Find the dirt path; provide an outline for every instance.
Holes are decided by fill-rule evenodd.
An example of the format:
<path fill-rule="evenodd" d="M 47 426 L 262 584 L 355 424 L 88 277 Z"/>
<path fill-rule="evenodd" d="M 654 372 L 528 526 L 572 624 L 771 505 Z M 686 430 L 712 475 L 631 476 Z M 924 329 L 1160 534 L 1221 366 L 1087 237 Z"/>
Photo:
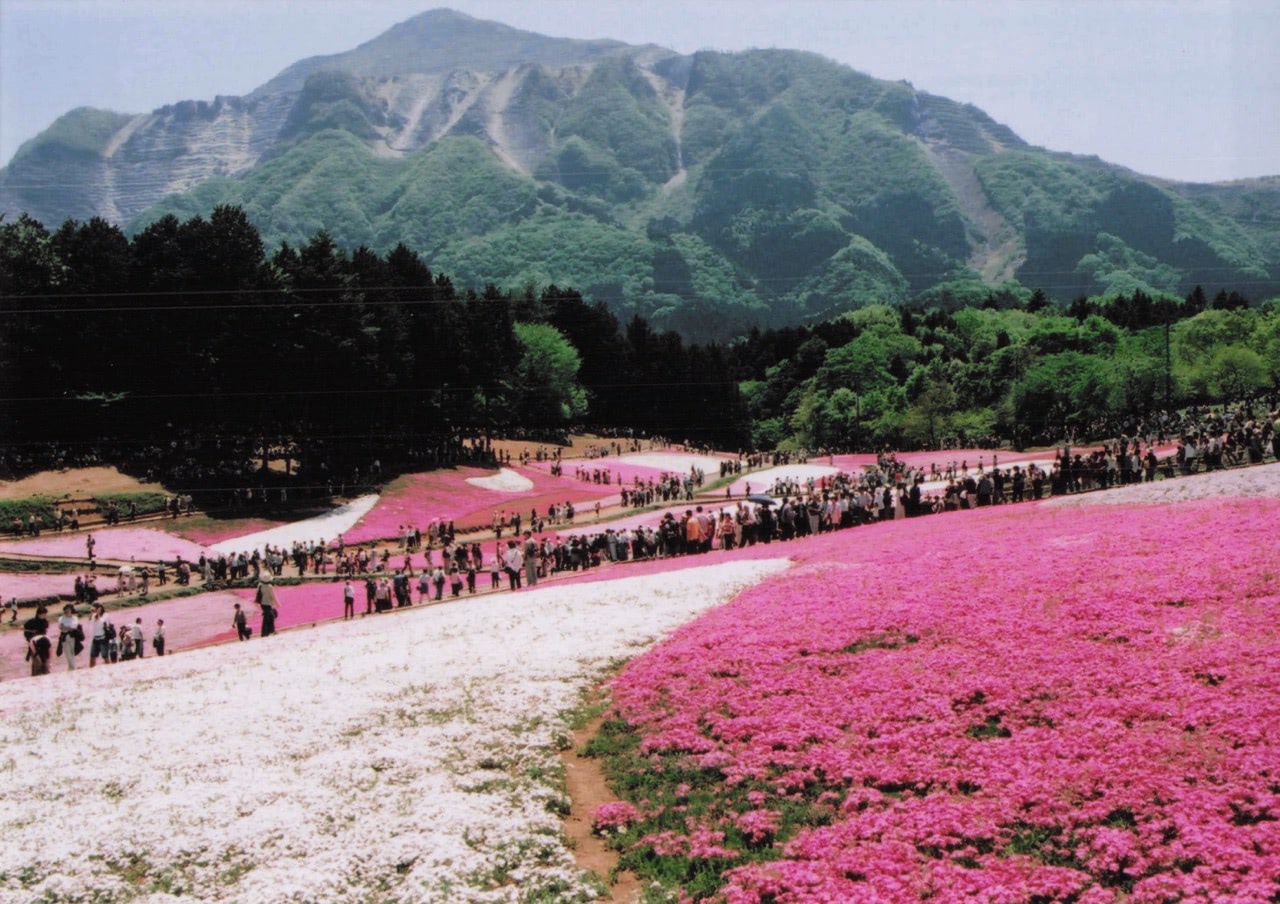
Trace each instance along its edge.
<path fill-rule="evenodd" d="M 592 833 L 592 816 L 600 805 L 618 799 L 608 786 L 599 759 L 582 756 L 577 753 L 596 735 L 604 716 L 599 716 L 572 734 L 572 746 L 560 754 L 565 770 L 567 790 L 571 800 L 571 811 L 562 823 L 579 867 L 592 871 L 608 881 L 618 865 L 620 855 L 605 845 L 604 840 Z M 610 900 L 616 904 L 631 904 L 639 899 L 642 887 L 639 877 L 629 872 L 620 872 L 609 886 L 611 894 Z"/>

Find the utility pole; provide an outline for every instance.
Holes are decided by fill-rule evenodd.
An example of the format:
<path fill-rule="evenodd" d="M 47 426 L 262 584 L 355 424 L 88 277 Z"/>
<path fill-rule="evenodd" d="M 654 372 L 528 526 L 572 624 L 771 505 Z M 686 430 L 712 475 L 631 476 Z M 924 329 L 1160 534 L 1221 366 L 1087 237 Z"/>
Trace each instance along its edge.
<path fill-rule="evenodd" d="M 1171 401 L 1171 364 L 1170 335 L 1171 303 L 1166 300 L 1164 304 L 1165 309 L 1164 330 L 1165 374 L 1164 396 L 1165 410 L 1169 409 Z"/>

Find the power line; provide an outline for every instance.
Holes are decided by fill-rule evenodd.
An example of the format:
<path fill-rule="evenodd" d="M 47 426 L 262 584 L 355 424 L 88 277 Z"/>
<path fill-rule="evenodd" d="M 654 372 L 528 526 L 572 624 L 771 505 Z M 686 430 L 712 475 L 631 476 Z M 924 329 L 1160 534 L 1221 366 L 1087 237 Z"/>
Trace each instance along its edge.
<path fill-rule="evenodd" d="M 42 293 L 0 295 L 0 304 L 22 300 L 92 301 L 110 299 L 182 298 L 264 296 L 261 300 L 239 303 L 149 305 L 145 304 L 81 307 L 57 307 L 0 309 L 0 315 L 155 312 L 178 311 L 350 307 L 422 307 L 478 304 L 520 304 L 527 300 L 514 294 L 490 299 L 481 295 L 440 299 L 424 298 L 368 298 L 363 293 L 395 293 L 410 294 L 431 291 L 429 286 L 376 285 L 314 288 L 293 288 L 185 289 L 118 292 Z M 1037 288 L 1044 290 L 1077 289 L 1081 282 L 1051 283 L 1024 280 L 1037 275 L 1075 276 L 1076 270 L 1027 273 L 1019 283 L 1028 289 Z M 561 290 L 577 292 L 584 300 L 612 302 L 632 302 L 644 299 L 644 295 L 596 294 L 566 285 Z M 750 279 L 751 284 L 801 284 L 809 277 L 763 277 Z M 941 280 L 954 275 L 950 270 L 929 273 L 899 274 L 908 280 Z M 1272 286 L 1277 280 L 1230 280 L 1233 287 Z M 321 296 L 336 294 L 361 296 L 326 301 L 293 299 L 297 296 Z M 1237 272 L 1238 267 L 1197 268 L 1196 274 Z M 695 292 L 692 297 L 718 301 L 719 296 L 705 296 Z M 987 287 L 992 291 L 1000 291 L 1001 284 Z M 541 303 L 542 299 L 535 295 L 532 302 Z M 667 281 L 658 281 L 655 285 L 662 286 Z M 944 282 L 933 288 L 946 287 Z"/>

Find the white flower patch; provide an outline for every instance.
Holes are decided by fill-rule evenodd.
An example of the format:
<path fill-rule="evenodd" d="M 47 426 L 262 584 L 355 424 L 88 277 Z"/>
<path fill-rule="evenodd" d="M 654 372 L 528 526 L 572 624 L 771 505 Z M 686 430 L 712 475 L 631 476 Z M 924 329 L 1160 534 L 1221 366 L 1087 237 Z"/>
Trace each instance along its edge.
<path fill-rule="evenodd" d="M 503 468 L 496 475 L 480 478 L 466 478 L 465 482 L 478 488 L 504 493 L 522 493 L 533 489 L 534 485 L 531 480 L 508 468 Z"/>
<path fill-rule="evenodd" d="M 335 541 L 338 535 L 350 529 L 374 507 L 379 497 L 375 495 L 366 495 L 318 516 L 216 543 L 209 547 L 216 552 L 229 554 L 263 548 L 267 545 L 289 548 L 295 542 Z"/>
<path fill-rule="evenodd" d="M 567 733 L 563 715 L 612 659 L 633 656 L 659 636 L 786 565 L 784 560 L 738 562 L 623 580 L 546 588 L 365 619 L 170 656 L 7 683 L 0 723 L 0 771 L 7 786 L 0 821 L 0 900 L 335 901 L 511 901 L 533 894 L 560 901 L 593 901 L 597 889 L 577 869 L 561 835 L 558 813 L 564 809 L 556 742 Z"/>
<path fill-rule="evenodd" d="M 828 465 L 806 464 L 791 464 L 753 472 L 735 481 L 732 487 L 732 493 L 739 494 L 746 492 L 749 485 L 751 493 L 767 494 L 777 481 L 795 481 L 804 488 L 811 479 L 817 486 L 824 477 L 832 477 L 840 473 L 839 469 Z"/>
<path fill-rule="evenodd" d="M 1206 499 L 1261 497 L 1270 498 L 1280 494 L 1280 463 L 1262 465 L 1196 474 L 1113 488 L 1106 491 L 1056 497 L 1041 504 L 1046 506 L 1129 505 L 1175 503 Z"/>
<path fill-rule="evenodd" d="M 612 459 L 606 458 L 586 464 L 607 466 L 612 461 L 627 465 L 646 467 L 687 476 L 695 467 L 710 475 L 717 475 L 721 463 L 730 456 L 718 456 L 695 453 L 663 452 L 642 452 L 621 455 Z"/>

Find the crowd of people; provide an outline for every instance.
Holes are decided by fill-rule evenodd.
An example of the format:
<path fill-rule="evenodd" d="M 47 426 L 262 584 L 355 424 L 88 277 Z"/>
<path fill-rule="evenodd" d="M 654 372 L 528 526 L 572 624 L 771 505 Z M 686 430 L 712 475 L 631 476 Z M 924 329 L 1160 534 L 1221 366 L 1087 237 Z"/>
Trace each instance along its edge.
<path fill-rule="evenodd" d="M 274 633 L 279 601 L 271 582 L 290 562 L 300 576 L 333 574 L 343 582 L 344 618 L 354 618 L 361 587 L 367 615 L 413 606 L 415 589 L 419 603 L 501 589 L 515 590 L 554 575 L 582 571 L 613 563 L 694 555 L 792 539 L 889 520 L 1014 503 L 1242 465 L 1280 459 L 1280 413 L 1236 406 L 1156 414 L 1132 425 L 1115 440 L 1084 452 L 1063 444 L 1046 467 L 1033 462 L 1001 465 L 998 455 L 914 467 L 885 452 L 860 473 L 778 481 L 762 495 L 693 505 L 706 476 L 697 469 L 621 485 L 623 507 L 689 502 L 684 510 L 669 509 L 651 526 L 605 528 L 587 533 L 561 534 L 554 529 L 575 523 L 573 503 L 550 506 L 544 513 L 494 512 L 494 551 L 486 555 L 481 541 L 460 541 L 453 523 L 436 519 L 425 532 L 406 524 L 400 527 L 397 552 L 368 545 L 348 548 L 340 538 L 332 544 L 322 540 L 230 554 L 204 555 L 197 561 L 121 566 L 116 574 L 116 594 L 148 593 L 152 578 L 166 585 L 170 566 L 181 585 L 197 574 L 207 583 L 256 580 L 263 637 Z M 89 664 L 141 657 L 145 646 L 141 617 L 117 631 L 105 615 L 93 570 L 75 579 L 75 602 L 92 606 L 87 633 L 69 603 L 58 620 L 55 652 L 45 606 L 23 625 L 33 675 L 46 673 L 52 658 L 61 657 L 73 670 L 87 643 Z M 745 454 L 722 465 L 722 478 L 753 469 L 808 461 L 807 452 Z M 232 620 L 241 640 L 252 635 L 244 612 L 238 604 Z M 152 648 L 163 656 L 165 638 L 162 620 L 152 633 Z M 1175 454 L 1161 458 L 1155 447 L 1175 440 Z M 93 535 L 86 537 L 88 561 L 94 563 Z M 415 570 L 413 555 L 424 554 L 426 565 Z M 10 607 L 10 623 L 17 619 L 16 599 Z"/>
<path fill-rule="evenodd" d="M 117 628 L 107 615 L 104 604 L 94 603 L 87 624 L 80 621 L 73 604 L 66 604 L 56 623 L 57 633 L 56 646 L 49 634 L 48 607 L 39 605 L 34 616 L 25 622 L 22 629 L 31 676 L 48 674 L 52 658 L 64 659 L 68 672 L 78 668 L 80 658 L 88 644 L 88 666 L 93 669 L 100 661 L 105 664 L 144 658 L 146 645 L 142 616 L 135 617 L 134 621 Z M 158 618 L 152 634 L 151 645 L 157 656 L 165 656 L 166 636 L 164 618 Z"/>

